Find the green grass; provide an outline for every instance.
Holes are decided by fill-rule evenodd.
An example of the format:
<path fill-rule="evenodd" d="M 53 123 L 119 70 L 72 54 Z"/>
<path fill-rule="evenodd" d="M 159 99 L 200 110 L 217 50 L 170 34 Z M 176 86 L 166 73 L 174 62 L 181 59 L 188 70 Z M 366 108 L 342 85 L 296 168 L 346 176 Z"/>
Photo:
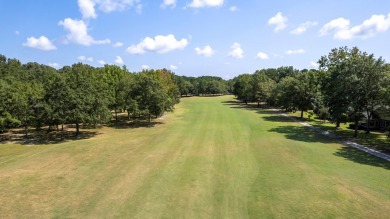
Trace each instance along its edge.
<path fill-rule="evenodd" d="M 109 218 L 113 217 L 128 218 L 338 218 L 390 218 L 390 163 L 341 145 L 325 137 L 319 136 L 296 123 L 265 110 L 244 107 L 236 103 L 231 96 L 219 97 L 201 97 L 183 98 L 174 113 L 170 113 L 153 127 L 104 127 L 90 138 L 59 143 L 38 145 L 0 144 L 0 218 Z"/>
<path fill-rule="evenodd" d="M 387 136 L 387 134 L 379 131 L 372 131 L 367 135 L 365 130 L 359 130 L 358 137 L 353 137 L 354 133 L 354 129 L 350 129 L 349 126 L 350 123 L 344 123 L 340 124 L 340 128 L 336 128 L 334 123 L 328 121 L 324 122 L 324 121 L 317 118 L 311 117 L 309 120 L 307 113 L 304 113 L 304 118 L 302 119 L 300 117 L 300 112 L 296 111 L 298 112 L 288 114 L 297 119 L 302 120 L 314 126 L 335 134 L 345 139 L 353 141 L 366 146 L 389 154 L 390 152 L 390 140 Z"/>

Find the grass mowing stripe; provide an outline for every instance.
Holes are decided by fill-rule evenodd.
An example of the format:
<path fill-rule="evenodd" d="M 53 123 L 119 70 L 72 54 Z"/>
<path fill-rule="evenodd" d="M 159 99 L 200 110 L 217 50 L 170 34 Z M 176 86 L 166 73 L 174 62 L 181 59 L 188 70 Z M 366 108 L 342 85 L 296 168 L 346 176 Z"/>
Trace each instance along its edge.
<path fill-rule="evenodd" d="M 41 217 L 106 218 L 119 217 L 136 218 L 303 218 L 353 217 L 358 218 L 390 218 L 390 164 L 367 156 L 363 153 L 347 148 L 266 110 L 250 108 L 238 103 L 230 96 L 183 98 L 175 112 L 169 114 L 154 127 L 127 129 L 104 128 L 99 130 L 100 134 L 86 140 L 72 141 L 54 145 L 37 146 L 33 149 L 18 145 L 0 145 L 8 150 L 0 151 L 0 157 L 9 159 L 11 154 L 38 153 L 33 156 L 18 157 L 0 166 L 0 189 L 0 202 L 0 217 L 9 218 Z"/>

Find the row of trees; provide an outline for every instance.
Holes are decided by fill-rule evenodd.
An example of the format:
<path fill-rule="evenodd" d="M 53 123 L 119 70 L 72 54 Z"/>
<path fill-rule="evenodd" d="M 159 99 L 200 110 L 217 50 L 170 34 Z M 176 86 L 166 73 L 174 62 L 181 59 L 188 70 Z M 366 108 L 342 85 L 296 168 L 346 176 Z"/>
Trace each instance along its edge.
<path fill-rule="evenodd" d="M 172 110 L 175 104 L 179 102 L 180 95 L 176 80 L 176 76 L 171 72 L 165 69 L 144 71 L 137 73 L 131 73 L 124 67 L 109 65 L 99 68 L 95 68 L 86 64 L 78 63 L 71 66 L 66 66 L 58 70 L 48 66 L 35 63 L 22 64 L 17 59 L 8 59 L 4 56 L 0 56 L 0 131 L 4 131 L 10 128 L 24 126 L 27 134 L 29 125 L 39 129 L 44 126 L 49 126 L 49 130 L 64 124 L 75 124 L 78 135 L 81 124 L 94 126 L 108 122 L 112 119 L 112 112 L 115 112 L 115 118 L 118 119 L 117 112 L 127 111 L 128 116 L 146 117 L 150 120 L 152 116 L 156 117 L 162 115 L 164 111 Z"/>
<path fill-rule="evenodd" d="M 177 80 L 180 93 L 184 96 L 193 95 L 200 96 L 221 95 L 225 94 L 229 92 L 229 83 L 221 78 L 220 77 L 210 76 L 203 76 L 195 78 L 196 77 L 178 76 L 177 75 Z"/>
<path fill-rule="evenodd" d="M 365 115 L 370 125 L 370 120 L 375 112 L 381 111 L 385 114 L 390 104 L 390 65 L 385 63 L 382 58 L 375 58 L 373 54 L 368 54 L 355 47 L 351 49 L 346 47 L 334 48 L 328 55 L 322 56 L 318 62 L 320 66 L 318 70 L 297 70 L 292 67 L 282 67 L 275 69 L 265 69 L 257 71 L 253 74 L 243 74 L 233 79 L 233 92 L 238 98 L 244 102 L 265 102 L 271 105 L 281 107 L 288 111 L 300 110 L 302 118 L 304 111 L 313 110 L 324 119 L 330 119 L 339 127 L 341 122 L 353 121 L 355 129 L 355 136 L 357 136 L 358 123 Z M 367 127 L 367 133 L 371 132 L 369 124 Z"/>
<path fill-rule="evenodd" d="M 99 68 L 80 63 L 58 69 L 36 63 L 21 64 L 17 59 L 8 59 L 0 54 L 0 131 L 4 131 L 10 128 L 24 126 L 27 134 L 28 127 L 32 126 L 38 129 L 44 126 L 49 126 L 49 130 L 64 124 L 75 124 L 78 134 L 81 124 L 94 126 L 110 121 L 114 111 L 114 118 L 118 119 L 117 112 L 127 112 L 128 117 L 141 117 L 149 119 L 160 116 L 165 111 L 170 111 L 179 101 L 180 95 L 196 95 L 203 96 L 233 93 L 241 100 L 246 103 L 251 102 L 265 102 L 271 105 L 281 107 L 288 111 L 300 110 L 302 118 L 304 111 L 313 110 L 324 119 L 329 119 L 336 123 L 337 128 L 343 122 L 349 120 L 355 122 L 355 135 L 357 135 L 358 122 L 364 114 L 368 120 L 368 125 L 374 113 L 380 110 L 388 111 L 390 104 L 390 65 L 385 63 L 381 58 L 375 58 L 373 54 L 368 54 L 356 48 L 343 47 L 334 49 L 327 55 L 320 58 L 318 62 L 321 67 L 317 70 L 298 70 L 291 67 L 284 67 L 258 70 L 253 74 L 243 74 L 231 80 L 226 81 L 219 77 L 208 76 L 196 77 L 177 76 L 165 69 L 159 70 L 146 70 L 136 73 L 131 73 L 124 67 L 109 65 Z"/>

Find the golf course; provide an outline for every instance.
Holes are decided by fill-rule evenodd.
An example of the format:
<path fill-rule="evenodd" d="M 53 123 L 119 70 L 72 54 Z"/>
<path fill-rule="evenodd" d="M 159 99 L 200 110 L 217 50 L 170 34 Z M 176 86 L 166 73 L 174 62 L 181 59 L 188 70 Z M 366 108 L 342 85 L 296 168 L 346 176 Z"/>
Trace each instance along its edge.
<path fill-rule="evenodd" d="M 299 124 L 270 110 L 245 106 L 231 96 L 182 98 L 174 111 L 141 126 L 124 125 L 106 126 L 96 129 L 83 129 L 79 139 L 70 139 L 59 142 L 38 144 L 8 141 L 0 143 L 0 218 L 390 218 L 390 162 L 372 156 L 345 146 L 334 140 L 318 134 Z"/>

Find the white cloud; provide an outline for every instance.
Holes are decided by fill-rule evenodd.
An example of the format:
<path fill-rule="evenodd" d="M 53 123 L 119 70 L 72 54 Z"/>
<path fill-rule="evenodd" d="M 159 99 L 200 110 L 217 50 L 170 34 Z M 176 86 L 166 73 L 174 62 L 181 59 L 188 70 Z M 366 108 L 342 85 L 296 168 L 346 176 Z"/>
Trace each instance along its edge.
<path fill-rule="evenodd" d="M 98 60 L 98 63 L 101 65 L 105 65 L 107 63 L 103 60 Z"/>
<path fill-rule="evenodd" d="M 55 50 L 57 49 L 55 45 L 47 38 L 44 36 L 42 36 L 38 38 L 38 39 L 34 37 L 30 37 L 26 39 L 28 40 L 24 43 L 22 44 L 25 46 L 42 50 Z"/>
<path fill-rule="evenodd" d="M 173 70 L 179 69 L 178 68 L 178 67 L 174 65 L 170 65 L 170 69 Z"/>
<path fill-rule="evenodd" d="M 20 33 L 17 29 L 15 32 L 16 35 L 20 35 Z"/>
<path fill-rule="evenodd" d="M 94 0 L 78 0 L 78 3 L 79 9 L 84 19 L 95 18 L 97 17 L 97 15 L 95 11 L 95 7 L 96 1 Z"/>
<path fill-rule="evenodd" d="M 213 56 L 214 52 L 214 50 L 208 45 L 203 48 L 203 49 L 198 47 L 196 48 L 195 49 L 195 50 L 198 55 L 202 55 L 206 57 L 210 57 Z"/>
<path fill-rule="evenodd" d="M 124 63 L 123 59 L 119 56 L 116 56 L 115 63 L 119 65 L 123 65 Z"/>
<path fill-rule="evenodd" d="M 341 17 L 333 20 L 326 24 L 321 28 L 319 32 L 320 36 L 323 36 L 328 34 L 331 32 L 339 32 L 337 31 L 348 29 L 348 28 L 350 25 L 350 21 L 346 19 Z"/>
<path fill-rule="evenodd" d="M 142 65 L 142 67 L 141 65 L 142 69 L 150 69 L 150 66 L 148 65 Z"/>
<path fill-rule="evenodd" d="M 241 47 L 239 43 L 235 43 L 231 46 L 231 50 L 228 54 L 228 56 L 230 56 L 234 58 L 240 59 L 244 57 L 243 53 L 245 52 L 241 49 Z"/>
<path fill-rule="evenodd" d="M 81 61 L 86 61 L 93 62 L 93 58 L 92 57 L 88 57 L 88 58 L 84 56 L 80 56 L 76 58 Z"/>
<path fill-rule="evenodd" d="M 162 8 L 169 7 L 170 7 L 174 8 L 176 5 L 176 0 L 164 0 L 162 4 L 161 5 Z"/>
<path fill-rule="evenodd" d="M 275 25 L 275 27 L 274 31 L 277 32 L 282 30 L 286 28 L 287 26 L 287 24 L 288 18 L 284 16 L 283 15 L 281 12 L 279 12 L 273 17 L 272 17 L 268 20 L 268 24 L 271 25 Z"/>
<path fill-rule="evenodd" d="M 232 6 L 228 9 L 233 12 L 238 11 L 238 7 L 236 6 Z"/>
<path fill-rule="evenodd" d="M 297 49 L 299 50 L 288 50 L 284 53 L 288 55 L 299 54 L 304 54 L 305 52 L 305 50 L 301 49 Z"/>
<path fill-rule="evenodd" d="M 140 5 L 140 0 L 100 0 L 99 3 L 99 10 L 103 11 L 103 12 L 107 13 L 115 11 L 123 11 L 128 8 L 134 6 L 138 7 L 136 6 Z"/>
<path fill-rule="evenodd" d="M 142 10 L 142 4 L 140 4 L 140 0 L 78 0 L 78 3 L 79 9 L 84 19 L 96 18 L 97 16 L 96 9 L 97 9 L 106 13 L 109 13 L 115 11 L 123 11 L 127 9 L 128 8 L 135 6 L 137 14 L 138 12 L 139 14 Z"/>
<path fill-rule="evenodd" d="M 269 55 L 263 52 L 259 52 L 257 55 L 257 59 L 258 58 L 262 60 L 264 60 L 269 59 Z"/>
<path fill-rule="evenodd" d="M 373 37 L 379 33 L 387 31 L 390 27 L 390 13 L 387 15 L 372 15 L 369 19 L 365 20 L 362 24 L 356 26 L 350 27 L 350 21 L 346 19 L 342 18 L 335 19 L 324 25 L 320 32 L 320 36 L 331 34 L 335 34 L 332 36 L 336 39 L 344 40 L 348 40 L 356 38 L 366 39 L 367 38 Z"/>
<path fill-rule="evenodd" d="M 87 60 L 86 59 L 86 57 L 84 56 L 79 56 L 77 59 L 81 61 Z"/>
<path fill-rule="evenodd" d="M 138 14 L 142 14 L 143 6 L 142 4 L 137 4 L 136 9 L 136 13 Z"/>
<path fill-rule="evenodd" d="M 291 31 L 292 34 L 298 35 L 302 34 L 307 31 L 308 28 L 313 27 L 319 24 L 318 23 L 318 22 L 309 21 L 304 23 L 303 23 L 298 26 L 298 27 Z"/>
<path fill-rule="evenodd" d="M 60 68 L 59 67 L 59 64 L 57 63 L 48 63 L 48 65 L 56 69 Z"/>
<path fill-rule="evenodd" d="M 224 1 L 225 0 L 192 0 L 192 2 L 187 6 L 194 8 L 211 7 L 219 7 L 223 5 Z"/>
<path fill-rule="evenodd" d="M 68 31 L 69 33 L 66 37 L 68 41 L 78 44 L 86 46 L 89 46 L 93 44 L 109 44 L 111 41 L 109 39 L 101 40 L 96 40 L 91 36 L 88 34 L 87 25 L 81 20 L 74 20 L 70 18 L 66 18 L 64 21 L 60 21 L 58 24 L 64 27 L 64 29 Z"/>
<path fill-rule="evenodd" d="M 184 38 L 180 40 L 176 40 L 174 35 L 170 34 L 166 36 L 160 35 L 158 35 L 153 38 L 148 37 L 144 38 L 141 42 L 135 45 L 132 45 L 126 49 L 131 54 L 142 54 L 148 51 L 162 53 L 166 53 L 174 50 L 181 49 L 185 48 L 188 44 L 188 40 Z"/>
<path fill-rule="evenodd" d="M 113 47 L 122 47 L 123 45 L 123 43 L 121 42 L 115 42 L 117 43 L 113 44 Z"/>
<path fill-rule="evenodd" d="M 309 67 L 311 68 L 315 68 L 315 69 L 319 68 L 319 64 L 313 61 L 311 62 L 310 63 Z"/>
<path fill-rule="evenodd" d="M 87 60 L 86 59 L 86 57 L 84 56 L 79 56 L 77 59 L 81 61 Z"/>

